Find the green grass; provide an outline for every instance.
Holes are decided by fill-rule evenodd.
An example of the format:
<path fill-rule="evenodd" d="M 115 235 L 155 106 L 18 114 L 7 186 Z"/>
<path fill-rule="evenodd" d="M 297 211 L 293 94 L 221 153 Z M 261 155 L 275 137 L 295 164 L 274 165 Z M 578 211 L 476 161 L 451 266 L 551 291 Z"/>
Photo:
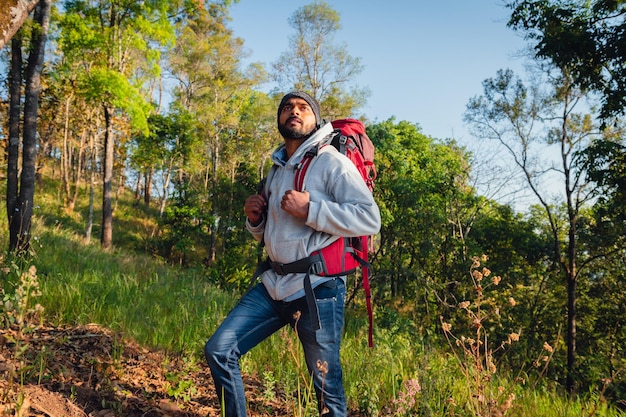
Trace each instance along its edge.
<path fill-rule="evenodd" d="M 123 253 L 119 249 L 113 254 L 102 252 L 97 244 L 86 245 L 59 234 L 44 233 L 39 239 L 40 246 L 37 250 L 38 273 L 42 278 L 42 303 L 46 308 L 47 319 L 56 324 L 76 324 L 97 323 L 121 332 L 147 346 L 184 354 L 197 354 L 212 331 L 236 298 L 236 294 L 216 290 L 202 281 L 201 275 L 189 270 L 181 271 L 159 263 L 145 256 Z"/>
<path fill-rule="evenodd" d="M 187 357 L 193 361 L 203 361 L 202 349 L 205 342 L 238 298 L 239 294 L 216 288 L 206 280 L 201 271 L 174 268 L 136 251 L 142 238 L 140 228 L 148 228 L 146 220 L 140 218 L 140 211 L 128 207 L 115 213 L 126 226 L 113 232 L 124 235 L 116 242 L 133 242 L 130 248 L 117 244 L 113 251 L 101 251 L 98 241 L 86 244 L 81 237 L 81 216 L 65 214 L 50 201 L 43 199 L 45 207 L 35 218 L 32 264 L 36 266 L 42 292 L 39 302 L 44 306 L 45 320 L 55 325 L 73 325 L 97 323 L 116 331 L 148 347 Z M 480 416 L 469 407 L 473 396 L 472 388 L 451 350 L 430 346 L 422 339 L 405 331 L 376 328 L 374 349 L 367 348 L 367 327 L 363 308 L 348 309 L 342 353 L 346 391 L 351 409 L 358 409 L 372 416 L 395 415 L 418 416 Z M 296 335 L 290 329 L 284 329 L 242 358 L 242 371 L 267 382 L 268 390 L 280 389 L 286 392 L 298 392 L 301 401 L 294 405 L 294 415 L 302 415 L 302 407 L 311 408 L 313 398 Z M 506 416 L 580 417 L 585 416 L 617 417 L 622 414 L 606 405 L 597 393 L 570 400 L 556 388 L 545 384 L 537 389 L 509 380 L 506 371 L 502 370 L 487 383 L 492 389 L 503 387 L 504 392 L 515 392 L 516 399 Z M 407 397 L 406 381 L 417 381 L 422 389 L 412 397 Z M 7 225 L 5 220 L 0 225 L 0 246 L 8 247 Z M 11 292 L 16 282 L 6 275 L 1 281 L 5 292 Z M 5 256 L 0 263 L 9 263 Z M 6 212 L 2 201 L 0 211 Z"/>

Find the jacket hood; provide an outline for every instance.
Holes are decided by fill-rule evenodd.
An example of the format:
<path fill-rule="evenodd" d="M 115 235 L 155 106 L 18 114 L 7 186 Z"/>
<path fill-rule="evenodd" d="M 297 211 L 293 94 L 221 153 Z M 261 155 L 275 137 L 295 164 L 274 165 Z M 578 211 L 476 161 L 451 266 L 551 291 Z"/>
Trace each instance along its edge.
<path fill-rule="evenodd" d="M 286 163 L 283 159 L 285 144 L 281 144 L 272 154 L 272 159 L 275 164 L 283 166 L 294 166 L 300 162 L 304 155 L 308 150 L 324 141 L 328 136 L 332 134 L 334 130 L 331 123 L 324 120 L 322 126 L 318 129 L 304 142 L 300 145 L 296 151 Z"/>

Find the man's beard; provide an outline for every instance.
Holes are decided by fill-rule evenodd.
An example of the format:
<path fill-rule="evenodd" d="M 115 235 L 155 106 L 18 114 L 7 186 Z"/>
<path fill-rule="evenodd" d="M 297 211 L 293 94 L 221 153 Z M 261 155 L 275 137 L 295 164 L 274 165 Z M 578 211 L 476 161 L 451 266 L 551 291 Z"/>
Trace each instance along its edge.
<path fill-rule="evenodd" d="M 284 125 L 278 125 L 278 129 L 283 138 L 288 139 L 295 140 L 306 139 L 311 136 L 312 133 L 316 130 L 315 127 L 309 131 L 305 133 L 293 128 L 288 127 Z"/>

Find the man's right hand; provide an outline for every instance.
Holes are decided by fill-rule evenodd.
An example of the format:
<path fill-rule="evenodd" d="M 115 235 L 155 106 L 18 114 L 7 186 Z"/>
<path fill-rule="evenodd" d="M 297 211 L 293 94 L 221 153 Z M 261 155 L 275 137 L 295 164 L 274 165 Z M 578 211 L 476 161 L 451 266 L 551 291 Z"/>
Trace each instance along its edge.
<path fill-rule="evenodd" d="M 267 205 L 265 198 L 258 194 L 254 194 L 247 198 L 244 205 L 244 211 L 250 223 L 254 226 L 258 225 L 261 221 Z"/>

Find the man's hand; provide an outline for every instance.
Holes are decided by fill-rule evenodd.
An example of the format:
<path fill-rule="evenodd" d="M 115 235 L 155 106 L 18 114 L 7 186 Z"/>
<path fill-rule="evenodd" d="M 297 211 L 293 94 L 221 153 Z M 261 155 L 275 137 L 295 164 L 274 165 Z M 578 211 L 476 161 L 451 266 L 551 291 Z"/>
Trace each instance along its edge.
<path fill-rule="evenodd" d="M 250 223 L 254 226 L 258 225 L 262 219 L 264 213 L 267 205 L 266 201 L 260 194 L 255 194 L 247 198 L 244 205 L 244 211 Z"/>
<path fill-rule="evenodd" d="M 281 208 L 293 216 L 299 218 L 308 218 L 309 202 L 309 193 L 305 191 L 303 192 L 299 192 L 295 190 L 287 190 L 283 196 L 281 203 Z"/>

